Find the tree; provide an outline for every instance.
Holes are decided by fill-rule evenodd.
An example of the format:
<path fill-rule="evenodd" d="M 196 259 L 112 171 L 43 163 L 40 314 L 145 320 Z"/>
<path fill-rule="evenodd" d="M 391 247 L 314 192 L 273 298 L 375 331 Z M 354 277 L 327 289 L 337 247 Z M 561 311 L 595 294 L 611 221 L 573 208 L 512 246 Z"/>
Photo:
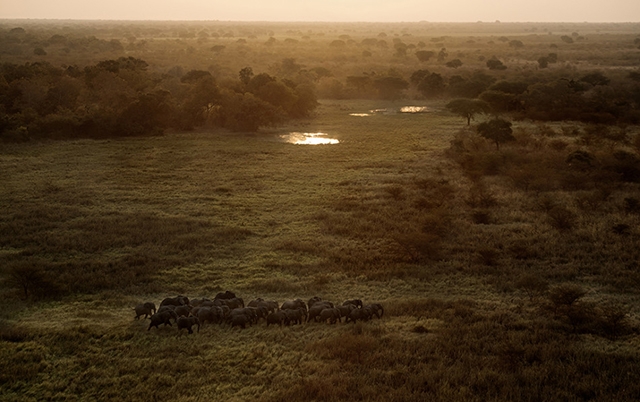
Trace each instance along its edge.
<path fill-rule="evenodd" d="M 520 48 L 524 47 L 524 45 L 522 41 L 518 40 L 512 40 L 509 42 L 509 46 L 512 47 L 516 48 Z"/>
<path fill-rule="evenodd" d="M 253 94 L 260 99 L 267 102 L 276 107 L 280 107 L 285 112 L 289 113 L 296 101 L 296 97 L 293 90 L 282 82 L 273 80 L 269 82 L 253 91 Z"/>
<path fill-rule="evenodd" d="M 488 104 L 493 112 L 497 113 L 502 112 L 506 112 L 515 111 L 521 108 L 521 106 L 518 95 L 515 95 L 511 93 L 493 90 L 488 90 L 481 93 L 479 97 L 480 99 Z"/>
<path fill-rule="evenodd" d="M 422 70 L 417 70 L 413 72 L 409 79 L 412 84 L 416 86 L 427 76 L 431 73 L 429 71 L 425 69 L 420 69 Z"/>
<path fill-rule="evenodd" d="M 592 85 L 592 86 L 603 85 L 608 85 L 610 81 L 610 79 L 606 77 L 603 73 L 599 72 L 594 72 L 589 74 L 588 74 L 579 79 L 581 80 L 579 81 L 585 82 Z"/>
<path fill-rule="evenodd" d="M 499 60 L 494 56 L 491 59 L 487 60 L 486 64 L 489 69 L 492 70 L 505 70 L 507 67 Z"/>
<path fill-rule="evenodd" d="M 221 98 L 218 86 L 213 77 L 204 77 L 195 83 L 188 93 L 186 100 L 181 104 L 180 108 L 184 117 L 182 124 L 183 128 L 190 128 L 195 125 L 196 126 L 204 124 L 211 117 L 210 112 L 213 106 L 219 104 Z"/>
<path fill-rule="evenodd" d="M 499 150 L 500 144 L 506 142 L 515 140 L 515 138 L 512 134 L 512 128 L 511 130 L 512 123 L 500 118 L 495 118 L 490 121 L 481 123 L 477 127 L 477 132 L 483 137 L 492 141 L 496 144 L 497 150 Z"/>
<path fill-rule="evenodd" d="M 519 81 L 499 81 L 487 88 L 492 91 L 497 91 L 510 94 L 517 95 L 522 94 L 527 91 L 529 84 L 525 82 Z"/>
<path fill-rule="evenodd" d="M 249 84 L 249 83 L 251 79 L 254 75 L 253 71 L 251 67 L 245 67 L 239 71 L 239 78 L 242 83 L 246 85 Z"/>
<path fill-rule="evenodd" d="M 473 99 L 457 99 L 450 102 L 445 107 L 450 111 L 467 119 L 467 125 L 470 125 L 471 118 L 472 120 L 476 114 L 481 114 L 489 112 L 489 105 L 485 102 L 481 100 Z"/>
<path fill-rule="evenodd" d="M 180 81 L 183 83 L 194 83 L 199 80 L 206 77 L 212 77 L 211 73 L 207 71 L 201 70 L 191 70 L 181 77 Z"/>
<path fill-rule="evenodd" d="M 429 61 L 429 59 L 435 56 L 435 52 L 431 51 L 422 50 L 415 52 L 415 55 L 418 59 L 421 62 L 425 62 Z"/>
<path fill-rule="evenodd" d="M 371 81 L 370 77 L 366 76 L 349 76 L 346 78 L 346 82 L 347 86 L 353 87 L 357 89 L 359 91 L 363 91 L 368 87 L 371 85 Z"/>
<path fill-rule="evenodd" d="M 405 44 L 401 42 L 400 43 L 396 43 L 394 44 L 395 54 L 396 57 L 406 57 L 407 53 L 408 45 Z"/>
<path fill-rule="evenodd" d="M 426 97 L 434 97 L 439 95 L 443 92 L 445 85 L 443 77 L 439 74 L 435 73 L 431 73 L 431 74 L 423 78 L 421 82 L 418 84 L 417 89 Z"/>
<path fill-rule="evenodd" d="M 439 62 L 443 62 L 448 56 L 448 54 L 446 50 L 446 48 L 441 48 L 441 49 L 438 54 L 437 59 Z"/>
<path fill-rule="evenodd" d="M 224 106 L 221 112 L 224 120 L 224 126 L 235 131 L 247 131 L 256 132 L 260 127 L 269 126 L 274 126 L 285 121 L 286 117 L 282 109 L 276 107 L 269 103 L 258 98 L 249 92 L 244 94 L 233 94 L 225 98 Z"/>
<path fill-rule="evenodd" d="M 540 57 L 537 61 L 538 61 L 539 68 L 543 69 L 548 67 L 549 62 L 548 58 L 543 56 L 544 57 Z"/>
<path fill-rule="evenodd" d="M 382 99 L 398 99 L 402 96 L 402 91 L 409 87 L 409 83 L 400 77 L 395 77 L 389 76 L 379 78 L 374 81 L 374 86 L 378 92 L 379 97 Z"/>
<path fill-rule="evenodd" d="M 566 43 L 570 44 L 574 42 L 572 37 L 566 35 L 562 35 L 564 36 L 561 36 L 561 40 Z"/>
<path fill-rule="evenodd" d="M 462 61 L 459 59 L 455 59 L 446 63 L 445 65 L 450 68 L 457 68 L 463 65 Z"/>

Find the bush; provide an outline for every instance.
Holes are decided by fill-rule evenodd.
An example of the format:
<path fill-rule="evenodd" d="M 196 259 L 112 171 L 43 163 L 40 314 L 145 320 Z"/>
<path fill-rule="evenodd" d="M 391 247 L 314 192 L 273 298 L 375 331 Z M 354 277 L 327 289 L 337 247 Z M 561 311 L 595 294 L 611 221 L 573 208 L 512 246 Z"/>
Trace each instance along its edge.
<path fill-rule="evenodd" d="M 548 297 L 555 311 L 556 309 L 563 307 L 567 307 L 571 306 L 587 294 L 586 290 L 579 285 L 575 284 L 565 283 L 566 284 L 561 284 L 554 287 L 550 290 Z"/>
<path fill-rule="evenodd" d="M 632 213 L 636 214 L 640 213 L 640 201 L 638 198 L 632 197 L 628 197 L 624 199 L 623 204 L 623 208 L 626 213 Z"/>
<path fill-rule="evenodd" d="M 515 284 L 516 288 L 522 289 L 528 296 L 532 300 L 536 297 L 544 294 L 547 290 L 549 285 L 547 281 L 543 278 L 538 275 L 528 273 L 523 275 L 519 277 Z"/>
<path fill-rule="evenodd" d="M 560 206 L 556 206 L 547 212 L 549 220 L 551 226 L 560 231 L 568 231 L 573 229 L 576 222 L 576 215 L 564 207 Z"/>

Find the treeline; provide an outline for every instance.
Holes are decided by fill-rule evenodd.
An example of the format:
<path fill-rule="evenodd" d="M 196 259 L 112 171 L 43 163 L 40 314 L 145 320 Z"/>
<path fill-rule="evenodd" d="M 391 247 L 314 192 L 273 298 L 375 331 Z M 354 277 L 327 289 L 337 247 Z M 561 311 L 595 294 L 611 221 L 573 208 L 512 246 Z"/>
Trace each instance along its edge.
<path fill-rule="evenodd" d="M 413 72 L 407 81 L 398 71 L 383 75 L 373 73 L 347 77 L 344 83 L 334 81 L 320 89 L 322 95 L 340 98 L 359 98 L 398 99 L 406 97 L 406 90 L 410 89 L 426 99 L 453 98 L 479 99 L 485 102 L 491 112 L 495 114 L 511 114 L 518 119 L 528 119 L 542 121 L 555 121 L 570 120 L 601 124 L 640 124 L 640 72 L 632 71 L 621 77 L 618 73 L 614 79 L 599 71 L 584 72 L 579 78 L 567 78 L 554 73 L 521 79 L 509 74 L 506 79 L 498 80 L 492 72 L 481 70 L 448 76 L 425 69 L 421 69 Z"/>
<path fill-rule="evenodd" d="M 317 105 L 316 93 L 311 86 L 262 73 L 255 75 L 250 67 L 244 68 L 236 80 L 220 83 L 208 71 L 192 70 L 180 76 L 153 72 L 144 60 L 132 57 L 121 57 L 115 60 L 106 60 L 82 68 L 75 66 L 57 67 L 47 62 L 26 63 L 21 65 L 9 63 L 0 64 L 0 139 L 18 141 L 33 138 L 100 138 L 158 134 L 169 128 L 185 130 L 206 125 L 222 127 L 237 131 L 255 131 L 262 127 L 280 124 L 288 119 L 308 116 Z"/>

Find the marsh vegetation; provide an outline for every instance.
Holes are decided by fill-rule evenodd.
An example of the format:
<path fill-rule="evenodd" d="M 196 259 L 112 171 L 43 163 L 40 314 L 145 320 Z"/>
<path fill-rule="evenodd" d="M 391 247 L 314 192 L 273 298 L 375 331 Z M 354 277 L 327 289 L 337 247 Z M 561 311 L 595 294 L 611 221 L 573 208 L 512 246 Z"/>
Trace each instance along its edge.
<path fill-rule="evenodd" d="M 632 24 L 324 24 L 140 23 L 3 21 L 0 27 L 2 122 L 0 165 L 0 273 L 2 301 L 0 323 L 0 400 L 193 400 L 334 401 L 637 400 L 640 395 L 640 297 L 640 138 L 637 123 L 640 26 Z M 258 297 L 280 301 L 317 296 L 337 302 L 353 298 L 385 305 L 384 318 L 367 322 L 237 328 L 205 324 L 197 334 L 180 334 L 174 326 L 148 330 L 148 321 L 134 319 L 134 305 L 171 296 L 208 297 L 229 289 L 249 300 Z M 251 128 L 229 111 L 244 101 L 274 118 Z M 292 133 L 325 133 L 338 144 L 299 147 L 282 140 Z M 469 116 L 446 107 L 457 98 L 473 99 L 490 106 Z M 251 80 L 261 75 L 274 92 L 249 89 Z M 477 127 L 499 118 L 509 124 L 486 132 Z M 301 115 L 290 101 L 309 99 Z M 421 113 L 385 113 L 411 106 Z M 121 130 L 133 118 L 137 128 Z"/>

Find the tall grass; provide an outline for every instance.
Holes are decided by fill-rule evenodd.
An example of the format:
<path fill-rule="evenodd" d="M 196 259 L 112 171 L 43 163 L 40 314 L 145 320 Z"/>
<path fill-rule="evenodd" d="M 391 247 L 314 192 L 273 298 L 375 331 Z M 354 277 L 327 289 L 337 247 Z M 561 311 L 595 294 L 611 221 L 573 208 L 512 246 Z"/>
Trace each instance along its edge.
<path fill-rule="evenodd" d="M 600 186 L 611 171 L 586 171 L 566 165 L 567 155 L 580 147 L 568 137 L 563 148 L 527 125 L 515 144 L 502 146 L 499 153 L 469 132 L 458 135 L 459 119 L 435 112 L 427 115 L 375 115 L 361 120 L 346 113 L 401 105 L 357 102 L 323 103 L 317 117 L 292 127 L 250 135 L 222 132 L 171 133 L 163 137 L 109 141 L 81 141 L 7 145 L 0 153 L 3 188 L 0 195 L 0 247 L 2 307 L 0 317 L 0 399 L 7 400 L 293 400 L 451 401 L 496 400 L 635 400 L 639 394 L 637 335 L 638 241 L 637 183 L 620 181 Z M 134 320 L 133 305 L 179 294 L 211 297 L 223 290 L 234 290 L 247 301 L 257 297 L 280 301 L 317 296 L 338 303 L 351 297 L 384 304 L 385 314 L 381 320 L 335 325 L 315 323 L 285 327 L 258 325 L 243 330 L 209 323 L 194 335 L 180 334 L 174 326 L 148 330 L 148 322 Z M 278 135 L 299 130 L 326 132 L 340 140 L 339 145 L 310 147 L 281 143 Z M 586 292 L 571 303 L 558 302 L 572 287 Z M 555 214 L 559 207 L 572 214 L 567 226 Z M 600 158 L 607 150 L 589 149 Z"/>

